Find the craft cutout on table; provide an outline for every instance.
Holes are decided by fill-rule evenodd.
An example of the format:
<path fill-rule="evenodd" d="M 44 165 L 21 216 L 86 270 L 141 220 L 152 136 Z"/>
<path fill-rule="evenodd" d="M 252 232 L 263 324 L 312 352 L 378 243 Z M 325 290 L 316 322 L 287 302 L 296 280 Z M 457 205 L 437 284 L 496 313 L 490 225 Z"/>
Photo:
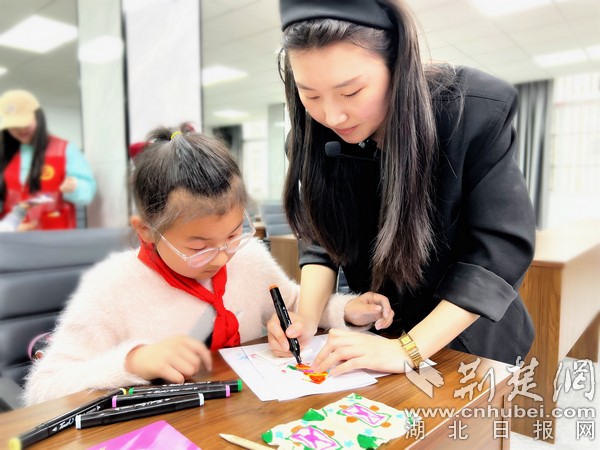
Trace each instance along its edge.
<path fill-rule="evenodd" d="M 268 430 L 262 434 L 263 440 L 270 445 L 277 446 L 279 450 L 290 450 L 299 448 L 320 450 L 331 449 L 357 449 L 376 448 L 392 439 L 402 436 L 420 420 L 409 414 L 405 411 L 401 411 L 379 402 L 374 401 L 353 393 L 318 410 L 312 409 L 308 410 L 300 420 L 278 425 Z"/>

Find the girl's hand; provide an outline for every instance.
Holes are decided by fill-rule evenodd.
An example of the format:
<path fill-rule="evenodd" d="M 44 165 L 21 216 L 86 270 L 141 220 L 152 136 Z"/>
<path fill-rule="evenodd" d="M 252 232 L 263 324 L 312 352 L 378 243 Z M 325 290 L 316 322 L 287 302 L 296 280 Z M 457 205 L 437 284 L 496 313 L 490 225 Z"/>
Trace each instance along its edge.
<path fill-rule="evenodd" d="M 326 343 L 311 364 L 311 368 L 316 372 L 323 372 L 330 369 L 330 375 L 335 376 L 358 369 L 369 369 L 383 372 L 400 373 L 405 371 L 405 360 L 412 368 L 410 357 L 404 350 L 397 339 L 388 339 L 377 335 L 360 333 L 337 329 L 331 329 L 329 333 Z"/>
<path fill-rule="evenodd" d="M 344 320 L 347 322 L 357 326 L 363 326 L 374 322 L 375 327 L 378 331 L 391 325 L 394 316 L 394 312 L 391 308 L 388 298 L 380 294 L 372 292 L 367 292 L 352 300 L 347 303 L 344 312 Z"/>
<path fill-rule="evenodd" d="M 19 232 L 23 232 L 34 231 L 38 225 L 38 221 L 34 221 L 32 222 L 22 223 L 17 227 L 16 231 Z"/>
<path fill-rule="evenodd" d="M 308 343 L 317 332 L 318 324 L 314 324 L 304 317 L 296 313 L 290 311 L 289 313 L 292 324 L 284 333 L 280 325 L 277 315 L 275 314 L 268 320 L 267 325 L 269 346 L 276 356 L 282 357 L 291 355 L 287 338 L 297 338 L 301 348 L 308 344 Z"/>
<path fill-rule="evenodd" d="M 148 345 L 139 346 L 130 351 L 126 357 L 125 368 L 131 373 L 147 380 L 161 378 L 172 383 L 182 383 L 196 374 L 203 364 L 209 371 L 212 367 L 212 360 L 210 350 L 201 342 L 188 336 L 173 336 L 157 343 Z"/>

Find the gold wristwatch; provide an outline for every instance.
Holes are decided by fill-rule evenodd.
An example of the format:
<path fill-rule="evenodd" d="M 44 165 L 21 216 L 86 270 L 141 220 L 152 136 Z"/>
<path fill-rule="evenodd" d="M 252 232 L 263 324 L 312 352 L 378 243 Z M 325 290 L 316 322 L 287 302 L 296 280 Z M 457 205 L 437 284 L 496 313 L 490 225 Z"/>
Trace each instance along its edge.
<path fill-rule="evenodd" d="M 416 344 L 410 336 L 410 335 L 403 331 L 399 339 L 400 343 L 409 355 L 413 362 L 415 370 L 419 368 L 421 363 L 423 360 L 419 351 Z"/>

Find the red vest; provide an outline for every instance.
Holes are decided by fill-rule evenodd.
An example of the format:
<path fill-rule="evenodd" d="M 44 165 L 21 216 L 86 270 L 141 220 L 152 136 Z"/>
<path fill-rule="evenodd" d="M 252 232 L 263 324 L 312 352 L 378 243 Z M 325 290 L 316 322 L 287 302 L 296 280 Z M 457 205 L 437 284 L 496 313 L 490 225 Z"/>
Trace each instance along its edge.
<path fill-rule="evenodd" d="M 64 200 L 59 188 L 66 177 L 66 153 L 67 141 L 50 135 L 48 145 L 46 149 L 43 166 L 40 178 L 41 184 L 39 192 L 34 193 L 34 196 L 42 193 L 50 196 L 55 200 L 53 202 L 31 207 L 24 222 L 38 222 L 36 229 L 44 230 L 57 229 L 67 229 L 76 227 L 76 213 L 74 205 Z M 10 212 L 15 205 L 31 197 L 28 185 L 21 185 L 20 178 L 21 161 L 19 152 L 12 159 L 3 173 L 6 189 L 6 194 L 1 217 Z"/>

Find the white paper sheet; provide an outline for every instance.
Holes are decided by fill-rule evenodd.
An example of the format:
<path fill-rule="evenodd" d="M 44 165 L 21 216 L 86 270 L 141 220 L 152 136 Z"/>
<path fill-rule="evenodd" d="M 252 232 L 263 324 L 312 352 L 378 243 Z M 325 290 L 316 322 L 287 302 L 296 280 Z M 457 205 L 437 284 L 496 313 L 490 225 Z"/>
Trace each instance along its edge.
<path fill-rule="evenodd" d="M 291 399 L 309 395 L 349 390 L 376 383 L 376 378 L 361 370 L 355 371 L 334 377 L 328 377 L 322 384 L 316 384 L 306 380 L 300 372 L 287 369 L 287 365 L 296 363 L 293 357 L 289 358 L 278 358 L 274 356 L 266 343 L 248 346 L 229 348 L 219 350 L 222 356 L 243 381 L 257 396 L 262 401 Z M 303 362 L 310 363 L 325 343 L 327 335 L 320 335 L 314 337 L 309 345 L 301 353 Z"/>

